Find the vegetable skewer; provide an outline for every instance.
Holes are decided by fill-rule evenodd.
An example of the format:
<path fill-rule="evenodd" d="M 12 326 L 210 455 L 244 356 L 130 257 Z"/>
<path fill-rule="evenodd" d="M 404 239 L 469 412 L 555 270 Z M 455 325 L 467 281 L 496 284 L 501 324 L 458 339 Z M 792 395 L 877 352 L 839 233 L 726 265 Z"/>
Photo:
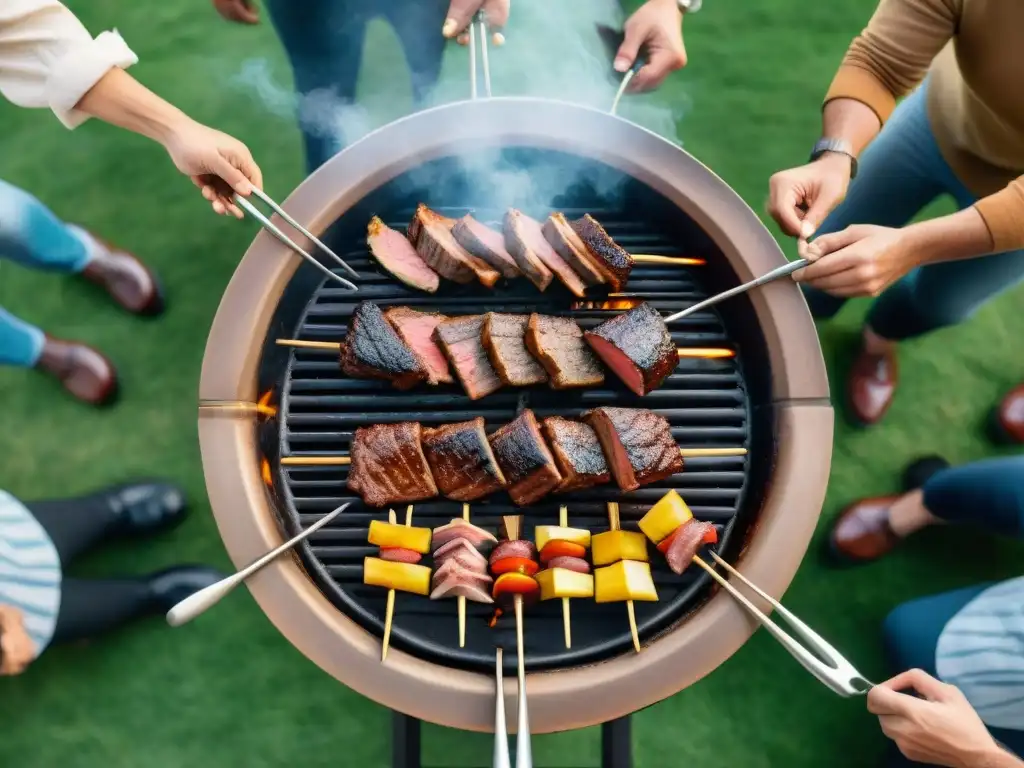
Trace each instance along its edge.
<path fill-rule="evenodd" d="M 287 456 L 280 459 L 281 465 L 294 466 L 346 466 L 351 464 L 351 457 L 339 455 L 337 456 Z M 680 453 L 683 458 L 728 457 L 733 456 L 747 456 L 747 448 L 681 448 Z"/>
<path fill-rule="evenodd" d="M 584 559 L 591 540 L 590 532 L 584 529 L 576 529 L 567 527 L 568 509 L 563 504 L 560 508 L 560 526 L 537 526 L 535 538 L 540 560 L 545 569 L 537 575 L 542 601 L 557 598 L 562 600 L 565 647 L 571 649 L 570 598 L 594 598 L 594 580 L 589 563 Z"/>

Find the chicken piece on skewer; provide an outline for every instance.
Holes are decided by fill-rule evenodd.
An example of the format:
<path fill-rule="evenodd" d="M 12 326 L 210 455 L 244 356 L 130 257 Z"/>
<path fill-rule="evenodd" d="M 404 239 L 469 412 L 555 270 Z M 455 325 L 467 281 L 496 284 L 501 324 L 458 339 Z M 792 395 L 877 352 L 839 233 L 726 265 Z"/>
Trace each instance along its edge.
<path fill-rule="evenodd" d="M 489 591 L 493 580 L 488 573 L 488 563 L 482 556 L 474 557 L 470 554 L 488 551 L 497 541 L 496 537 L 487 531 L 469 522 L 470 504 L 463 504 L 463 518 L 454 518 L 447 524 L 433 530 L 433 542 L 437 548 L 434 555 L 435 570 L 430 597 L 433 600 L 456 596 L 458 609 L 460 648 L 465 646 L 466 600 L 488 604 L 494 603 Z"/>

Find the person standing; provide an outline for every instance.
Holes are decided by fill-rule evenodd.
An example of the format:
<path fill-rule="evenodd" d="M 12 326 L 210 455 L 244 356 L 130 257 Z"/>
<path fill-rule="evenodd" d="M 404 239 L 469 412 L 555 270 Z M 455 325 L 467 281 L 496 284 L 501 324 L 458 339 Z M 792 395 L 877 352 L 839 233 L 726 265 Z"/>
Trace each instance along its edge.
<path fill-rule="evenodd" d="M 799 253 L 816 262 L 793 277 L 804 284 L 808 303 L 815 318 L 832 318 L 851 296 L 875 296 L 846 386 L 849 412 L 855 422 L 866 426 L 882 420 L 898 387 L 897 343 L 966 320 L 987 301 L 1024 278 L 1024 95 L 1016 84 L 1024 65 L 1024 5 L 1013 0 L 882 0 L 864 31 L 853 41 L 825 99 L 821 137 L 808 164 L 775 174 L 770 181 L 769 212 L 787 234 L 800 237 Z M 939 196 L 951 196 L 960 210 L 955 214 L 906 226 L 917 213 Z"/>

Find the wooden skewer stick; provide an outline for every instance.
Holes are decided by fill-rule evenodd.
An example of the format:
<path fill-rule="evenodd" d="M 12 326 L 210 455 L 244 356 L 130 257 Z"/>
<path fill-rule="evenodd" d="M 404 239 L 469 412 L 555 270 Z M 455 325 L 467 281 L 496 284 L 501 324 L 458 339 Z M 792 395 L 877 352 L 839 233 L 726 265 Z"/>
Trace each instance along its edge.
<path fill-rule="evenodd" d="M 288 456 L 281 458 L 280 464 L 290 466 L 345 466 L 351 463 L 350 457 L 346 456 Z M 746 448 L 681 448 L 680 453 L 683 458 L 725 457 L 745 456 L 748 452 Z"/>
<path fill-rule="evenodd" d="M 466 597 L 459 595 L 457 599 L 459 639 L 459 647 L 464 649 L 465 645 L 466 615 Z M 463 519 L 468 522 L 470 519 L 470 505 L 467 503 L 463 503 Z"/>
<path fill-rule="evenodd" d="M 683 266 L 692 265 L 702 265 L 706 264 L 706 260 L 702 258 L 670 256 L 650 254 L 631 254 L 634 261 L 639 263 L 662 264 Z"/>
<path fill-rule="evenodd" d="M 633 642 L 635 650 L 639 653 L 641 649 L 636 621 L 634 604 L 633 600 L 627 600 L 627 606 L 628 618 Z M 620 530 L 619 506 L 617 502 L 608 502 L 607 506 L 609 517 L 609 527 L 611 531 Z"/>
<path fill-rule="evenodd" d="M 562 597 L 563 624 L 564 628 L 565 648 L 571 649 L 571 631 L 570 608 L 570 599 L 567 597 Z M 561 505 L 559 515 L 559 525 L 564 528 L 568 526 L 568 511 L 566 505 Z"/>
<path fill-rule="evenodd" d="M 383 639 L 381 661 L 385 660 L 388 652 L 393 619 L 395 598 L 395 589 L 389 589 L 387 599 L 385 622 L 384 635 Z M 413 505 L 409 505 L 406 512 L 405 525 L 410 528 L 412 524 Z M 397 522 L 396 514 L 393 509 L 389 509 L 389 523 L 394 524 Z"/>

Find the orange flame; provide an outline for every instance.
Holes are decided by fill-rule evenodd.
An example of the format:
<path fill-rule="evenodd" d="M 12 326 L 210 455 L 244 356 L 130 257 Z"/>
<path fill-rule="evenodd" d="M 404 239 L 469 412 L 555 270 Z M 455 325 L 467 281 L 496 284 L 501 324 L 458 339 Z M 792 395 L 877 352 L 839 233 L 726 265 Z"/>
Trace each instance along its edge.
<path fill-rule="evenodd" d="M 273 481 L 270 463 L 264 456 L 261 460 L 261 466 L 260 471 L 263 482 L 269 487 L 273 488 Z"/>
<path fill-rule="evenodd" d="M 268 390 L 259 397 L 256 407 L 258 413 L 271 418 L 277 415 L 277 408 L 270 404 L 271 399 L 273 394 L 273 390 Z"/>
<path fill-rule="evenodd" d="M 643 303 L 642 299 L 634 297 L 635 298 L 614 298 L 603 301 L 589 301 L 573 302 L 572 309 L 624 310 L 631 309 Z"/>
<path fill-rule="evenodd" d="M 693 358 L 716 359 L 732 358 L 736 356 L 736 351 L 725 348 L 703 348 L 681 347 L 677 350 L 680 358 Z"/>

